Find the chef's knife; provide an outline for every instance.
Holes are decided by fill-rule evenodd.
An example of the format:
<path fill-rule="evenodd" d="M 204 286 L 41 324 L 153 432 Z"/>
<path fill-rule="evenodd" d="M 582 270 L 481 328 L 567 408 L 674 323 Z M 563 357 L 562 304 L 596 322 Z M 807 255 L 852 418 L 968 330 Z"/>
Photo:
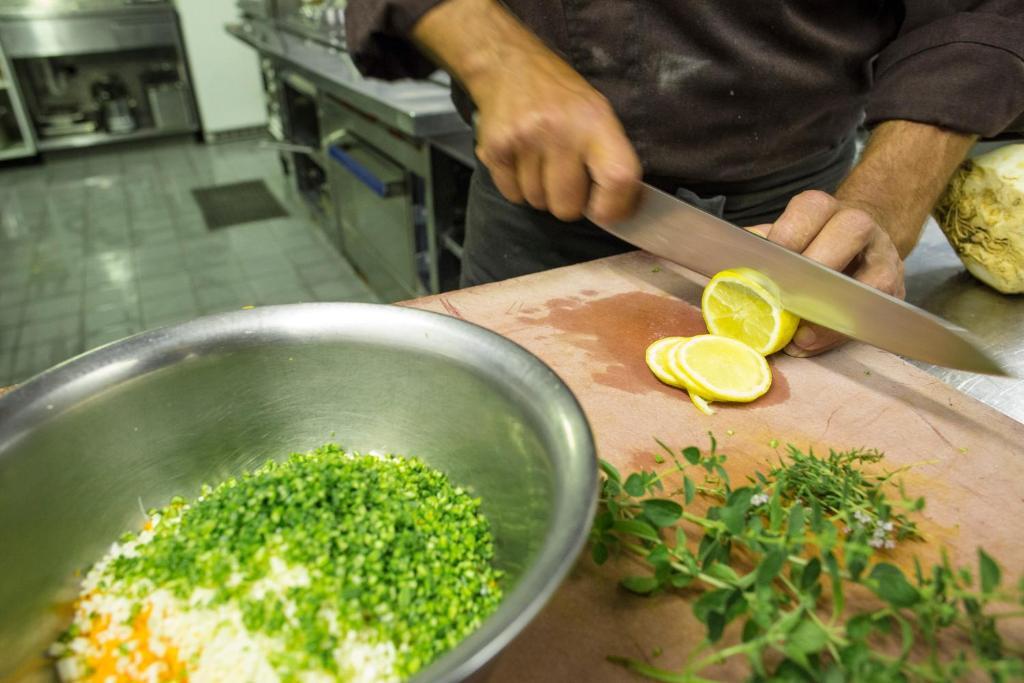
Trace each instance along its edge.
<path fill-rule="evenodd" d="M 764 273 L 780 287 L 783 307 L 800 317 L 899 355 L 941 366 L 987 374 L 1006 375 L 1005 370 L 973 340 L 967 332 L 937 317 L 705 212 L 672 196 L 644 184 L 637 212 L 628 220 L 600 226 L 630 244 L 708 276 L 728 268 L 749 267 Z"/>

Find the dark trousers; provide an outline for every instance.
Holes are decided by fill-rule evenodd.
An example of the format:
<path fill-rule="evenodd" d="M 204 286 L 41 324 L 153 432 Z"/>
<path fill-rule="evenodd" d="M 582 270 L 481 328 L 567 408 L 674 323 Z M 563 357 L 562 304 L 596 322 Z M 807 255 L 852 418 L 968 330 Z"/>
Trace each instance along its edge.
<path fill-rule="evenodd" d="M 610 235 L 588 221 L 562 222 L 549 213 L 536 210 L 528 205 L 513 204 L 502 196 L 484 167 L 478 164 L 472 176 L 468 198 L 465 239 L 460 284 L 465 287 L 491 282 L 622 253 L 634 249 L 630 245 Z"/>

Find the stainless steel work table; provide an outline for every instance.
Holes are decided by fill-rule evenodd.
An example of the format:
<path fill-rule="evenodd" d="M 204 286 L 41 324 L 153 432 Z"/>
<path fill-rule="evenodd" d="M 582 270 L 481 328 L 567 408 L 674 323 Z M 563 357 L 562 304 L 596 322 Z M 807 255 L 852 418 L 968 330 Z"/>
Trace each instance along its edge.
<path fill-rule="evenodd" d="M 916 364 L 957 389 L 993 407 L 1020 422 L 1024 422 L 1024 380 L 1017 378 L 1024 378 L 1024 295 L 1003 295 L 982 284 L 969 274 L 953 251 L 936 223 L 930 219 L 919 244 L 906 262 L 906 280 L 908 301 L 971 331 L 996 358 L 1017 377 L 999 378 L 946 369 L 922 363 Z"/>
<path fill-rule="evenodd" d="M 423 138 L 469 130 L 451 103 L 449 84 L 444 80 L 406 80 L 391 82 L 365 78 L 360 74 L 347 53 L 263 24 L 227 24 L 226 31 L 264 55 L 281 61 L 310 80 L 320 89 L 335 96 L 392 128 L 417 138 Z"/>

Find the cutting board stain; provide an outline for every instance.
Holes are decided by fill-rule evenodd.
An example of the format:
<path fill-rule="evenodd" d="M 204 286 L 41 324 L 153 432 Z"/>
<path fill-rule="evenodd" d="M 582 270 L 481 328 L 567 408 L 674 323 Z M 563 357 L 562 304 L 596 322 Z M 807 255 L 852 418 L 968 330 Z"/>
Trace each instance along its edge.
<path fill-rule="evenodd" d="M 778 367 L 776 363 L 769 361 L 771 367 L 772 377 L 772 384 L 770 389 L 765 395 L 753 402 L 745 405 L 754 408 L 761 408 L 773 406 L 783 403 L 790 398 L 790 390 L 789 383 L 785 375 Z"/>
<path fill-rule="evenodd" d="M 660 390 L 645 364 L 644 353 L 648 345 L 657 339 L 668 336 L 689 336 L 705 333 L 706 329 L 698 309 L 680 300 L 645 292 L 626 292 L 598 299 L 584 299 L 578 296 L 556 297 L 543 302 L 541 315 L 520 315 L 521 322 L 550 327 L 571 344 L 586 351 L 595 367 L 592 378 L 595 383 L 633 393 L 644 393 Z M 598 293 L 594 290 L 586 290 L 580 293 L 590 297 Z"/>

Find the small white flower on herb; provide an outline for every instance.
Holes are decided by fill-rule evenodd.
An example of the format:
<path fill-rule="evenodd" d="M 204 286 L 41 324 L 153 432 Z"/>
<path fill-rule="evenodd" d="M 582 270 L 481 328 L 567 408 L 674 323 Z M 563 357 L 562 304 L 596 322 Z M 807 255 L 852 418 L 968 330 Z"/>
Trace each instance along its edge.
<path fill-rule="evenodd" d="M 891 540 L 886 540 L 884 543 L 884 547 L 887 549 L 892 549 L 896 547 L 896 543 L 895 541 L 890 539 Z"/>
<path fill-rule="evenodd" d="M 874 548 L 879 549 L 883 548 L 885 544 L 884 540 L 876 537 L 869 540 L 868 545 Z"/>
<path fill-rule="evenodd" d="M 755 507 L 760 506 L 765 504 L 769 501 L 770 497 L 765 493 L 759 493 L 752 496 L 750 500 L 751 505 Z"/>
<path fill-rule="evenodd" d="M 883 524 L 882 525 L 882 529 L 883 527 L 884 531 L 889 532 L 893 530 L 894 526 L 893 522 L 889 521 L 888 521 Z"/>
<path fill-rule="evenodd" d="M 871 523 L 872 519 L 870 515 L 860 510 L 856 510 L 853 514 L 855 520 L 862 524 L 866 524 Z"/>

